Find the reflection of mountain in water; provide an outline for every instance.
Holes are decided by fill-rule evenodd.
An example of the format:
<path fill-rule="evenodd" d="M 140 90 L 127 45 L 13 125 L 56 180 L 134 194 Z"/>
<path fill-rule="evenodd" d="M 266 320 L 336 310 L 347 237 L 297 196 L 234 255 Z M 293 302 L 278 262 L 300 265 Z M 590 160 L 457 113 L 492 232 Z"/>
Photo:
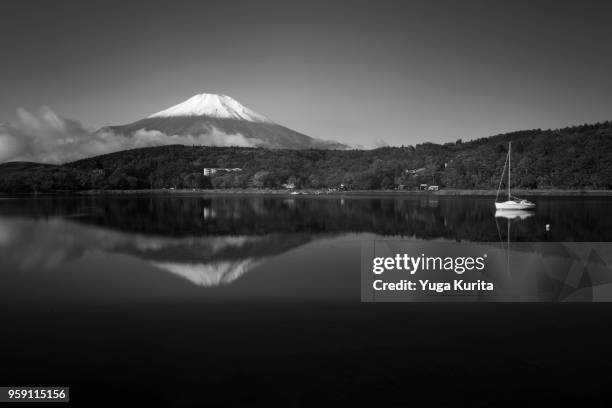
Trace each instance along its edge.
<path fill-rule="evenodd" d="M 94 227 L 80 224 L 69 219 L 54 217 L 44 220 L 35 220 L 19 217 L 0 217 L 0 258 L 5 262 L 9 262 L 22 271 L 33 271 L 53 269 L 65 263 L 80 259 L 89 251 L 98 251 L 132 256 L 148 262 L 155 267 L 172 273 L 200 286 L 214 286 L 229 283 L 237 279 L 264 260 L 310 242 L 311 237 L 303 234 L 284 235 L 280 234 L 241 236 L 172 237 L 121 232 L 100 227 Z"/>
<path fill-rule="evenodd" d="M 354 233 L 368 233 L 367 238 L 401 237 L 419 240 L 419 245 L 437 245 L 437 241 L 463 241 L 482 242 L 487 251 L 504 251 L 501 266 L 493 269 L 494 276 L 488 277 L 507 289 L 509 298 L 534 290 L 534 297 L 550 299 L 567 299 L 612 298 L 612 284 L 605 250 L 600 248 L 593 256 L 577 258 L 579 247 L 567 247 L 572 241 L 609 242 L 612 234 L 612 219 L 607 216 L 608 202 L 604 200 L 540 200 L 535 214 L 528 216 L 512 214 L 496 218 L 490 199 L 441 197 L 437 199 L 414 197 L 387 198 L 349 197 L 227 196 L 203 197 L 163 196 L 151 197 L 69 197 L 13 199 L 0 199 L 0 260 L 7 271 L 62 271 L 65 264 L 84 259 L 89 251 L 112 255 L 124 255 L 144 261 L 146 270 L 152 266 L 199 286 L 207 287 L 229 284 L 254 268 L 270 266 L 266 260 L 319 239 Z M 318 248 L 306 247 L 295 252 L 307 257 L 295 269 L 310 275 L 308 261 L 322 253 Z M 507 253 L 513 269 L 523 274 L 505 274 Z M 515 241 L 535 241 L 525 246 Z M 557 244 L 545 241 L 566 241 Z M 507 252 L 509 240 L 513 245 Z M 526 262 L 523 268 L 517 262 Z"/>
<path fill-rule="evenodd" d="M 153 262 L 152 264 L 161 269 L 166 270 L 176 275 L 186 279 L 197 285 L 208 287 L 231 283 L 258 264 L 258 262 L 252 259 L 246 259 L 239 261 L 231 262 L 227 261 L 223 262 L 201 263 Z"/>
<path fill-rule="evenodd" d="M 334 234 L 368 232 L 384 235 L 410 237 L 425 239 L 439 238 L 474 241 L 497 241 L 499 236 L 494 219 L 494 209 L 490 198 L 441 197 L 433 198 L 409 196 L 395 197 L 339 197 L 335 196 L 290 198 L 279 196 L 157 196 L 141 197 L 130 196 L 126 197 L 95 197 L 0 200 L 0 214 L 15 214 L 36 217 L 46 217 L 54 215 L 74 217 L 77 221 L 130 232 L 168 236 L 247 236 L 277 233 Z M 536 201 L 538 206 L 534 216 L 513 227 L 512 240 L 519 241 L 612 241 L 612 218 L 607 216 L 609 199 L 569 199 L 541 198 Z M 550 231 L 545 230 L 545 224 L 553 225 Z"/>
<path fill-rule="evenodd" d="M 89 251 L 126 255 L 136 258 L 199 286 L 216 286 L 231 283 L 268 259 L 321 238 L 352 233 L 373 233 L 380 236 L 484 242 L 490 247 L 507 243 L 509 235 L 513 241 L 610 241 L 612 237 L 612 217 L 607 217 L 608 203 L 604 200 L 540 200 L 536 213 L 528 217 L 496 218 L 490 199 L 443 197 L 435 199 L 424 197 L 399 197 L 385 198 L 355 197 L 219 196 L 209 197 L 161 196 L 149 197 L 114 197 L 64 197 L 15 199 L 0 199 L 0 260 L 9 261 L 20 270 L 46 270 L 82 258 Z M 578 275 L 570 270 L 562 276 L 544 277 L 537 283 L 553 288 L 549 292 L 553 298 L 570 289 L 590 287 L 575 276 L 583 276 L 592 280 L 592 272 Z M 516 247 L 511 250 L 530 256 L 551 258 L 547 251 L 559 251 L 560 259 L 571 260 L 571 255 L 553 247 L 526 248 Z M 527 274 L 526 286 L 530 285 L 535 274 Z"/>

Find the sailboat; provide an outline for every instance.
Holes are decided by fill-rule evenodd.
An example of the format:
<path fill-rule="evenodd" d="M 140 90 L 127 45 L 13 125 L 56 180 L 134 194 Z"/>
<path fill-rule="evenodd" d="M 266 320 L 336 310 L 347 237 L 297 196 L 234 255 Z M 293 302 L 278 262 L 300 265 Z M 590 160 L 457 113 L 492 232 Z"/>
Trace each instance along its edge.
<path fill-rule="evenodd" d="M 495 206 L 497 210 L 507 211 L 528 210 L 535 208 L 535 204 L 527 200 L 512 196 L 511 193 L 511 142 L 509 142 L 508 154 L 507 155 L 497 192 L 495 202 Z M 502 202 L 498 202 L 499 195 L 506 167 L 506 163 L 508 168 L 508 197 L 507 201 Z"/>

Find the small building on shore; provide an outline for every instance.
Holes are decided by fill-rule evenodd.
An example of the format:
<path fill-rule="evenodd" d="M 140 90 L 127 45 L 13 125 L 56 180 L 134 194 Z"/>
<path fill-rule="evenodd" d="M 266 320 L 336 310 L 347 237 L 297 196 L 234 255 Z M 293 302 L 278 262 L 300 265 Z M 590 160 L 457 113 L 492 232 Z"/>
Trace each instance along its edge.
<path fill-rule="evenodd" d="M 203 171 L 203 175 L 205 176 L 209 176 L 222 172 L 233 172 L 242 171 L 242 169 L 240 168 L 204 168 Z"/>
<path fill-rule="evenodd" d="M 420 173 L 426 170 L 425 166 L 424 168 L 410 169 L 405 170 L 405 173 L 411 175 L 415 176 Z"/>

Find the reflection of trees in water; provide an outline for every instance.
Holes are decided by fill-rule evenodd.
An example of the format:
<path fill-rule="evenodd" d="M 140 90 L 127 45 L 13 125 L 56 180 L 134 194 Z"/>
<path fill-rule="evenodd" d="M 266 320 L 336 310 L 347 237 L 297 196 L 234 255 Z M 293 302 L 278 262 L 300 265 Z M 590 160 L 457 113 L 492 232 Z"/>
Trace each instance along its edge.
<path fill-rule="evenodd" d="M 211 196 L 203 197 L 157 196 L 141 197 L 129 196 L 125 197 L 91 197 L 0 200 L 0 213 L 42 217 L 54 215 L 71 216 L 82 222 L 134 232 L 178 236 L 197 235 L 257 235 L 275 233 L 301 233 L 310 234 L 371 232 L 382 235 L 406 236 L 426 239 L 439 238 L 479 241 L 495 241 L 499 239 L 494 217 L 494 208 L 489 198 L 438 197 L 434 199 L 421 197 L 308 197 L 290 198 L 279 196 Z M 512 240 L 535 241 L 610 241 L 612 236 L 612 219 L 605 214 L 609 203 L 604 199 L 557 199 L 540 198 L 535 217 L 513 224 Z M 550 232 L 545 230 L 546 223 L 552 226 Z"/>
<path fill-rule="evenodd" d="M 276 234 L 233 236 L 169 236 L 128 232 L 75 222 L 71 219 L 54 217 L 47 220 L 0 216 L 0 258 L 7 270 L 32 271 L 36 272 L 54 270 L 65 264 L 80 260 L 89 252 L 94 251 L 131 256 L 142 260 L 157 268 L 170 272 L 200 286 L 213 286 L 231 283 L 266 259 L 273 257 L 308 243 L 315 237 L 305 234 Z"/>

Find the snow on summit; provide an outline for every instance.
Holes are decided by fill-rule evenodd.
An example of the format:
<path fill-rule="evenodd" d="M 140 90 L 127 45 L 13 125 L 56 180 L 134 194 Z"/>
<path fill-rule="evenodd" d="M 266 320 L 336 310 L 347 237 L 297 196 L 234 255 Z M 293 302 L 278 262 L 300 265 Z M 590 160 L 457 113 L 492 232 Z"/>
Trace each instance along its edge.
<path fill-rule="evenodd" d="M 224 95 L 203 93 L 194 96 L 183 102 L 169 108 L 153 114 L 148 118 L 163 117 L 192 116 L 205 116 L 218 118 L 233 119 L 255 122 L 261 122 L 272 123 L 270 120 L 246 107 L 231 97 Z"/>
<path fill-rule="evenodd" d="M 244 106 L 234 99 L 226 95 L 202 93 L 194 96 L 176 105 L 134 122 L 116 126 L 108 126 L 102 129 L 128 138 L 132 137 L 138 139 L 138 143 L 158 144 L 162 143 L 175 144 L 217 146 L 235 146 L 292 149 L 345 149 L 346 145 L 336 142 L 316 139 L 283 126 Z"/>

